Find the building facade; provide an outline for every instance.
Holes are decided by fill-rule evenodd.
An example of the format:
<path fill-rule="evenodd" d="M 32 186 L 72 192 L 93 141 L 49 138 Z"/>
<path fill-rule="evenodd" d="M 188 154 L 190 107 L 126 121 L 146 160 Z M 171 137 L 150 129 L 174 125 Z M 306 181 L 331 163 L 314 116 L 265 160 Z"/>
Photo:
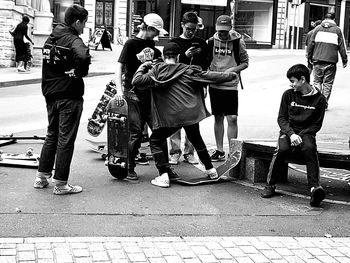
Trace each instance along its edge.
<path fill-rule="evenodd" d="M 181 34 L 181 16 L 188 11 L 195 11 L 203 19 L 204 29 L 197 32 L 200 37 L 207 39 L 215 33 L 215 22 L 217 17 L 223 14 L 231 15 L 235 30 L 241 34 L 246 43 L 248 48 L 286 48 L 299 49 L 304 48 L 304 39 L 306 34 L 310 29 L 311 21 L 322 19 L 328 11 L 335 11 L 338 24 L 343 31 L 348 47 L 350 42 L 350 0 L 0 0 L 0 67 L 14 66 L 15 51 L 12 38 L 8 31 L 21 21 L 22 15 L 26 15 L 30 18 L 29 33 L 34 41 L 34 64 L 40 64 L 41 58 L 41 47 L 55 25 L 63 22 L 65 9 L 73 3 L 82 4 L 89 12 L 89 17 L 82 37 L 87 44 L 97 28 L 103 28 L 108 31 L 112 41 L 120 43 L 120 37 L 130 37 L 137 34 L 139 25 L 144 15 L 151 12 L 157 13 L 163 18 L 165 29 L 170 33 L 166 36 L 161 38 L 159 44 L 163 44 L 171 38 Z"/>

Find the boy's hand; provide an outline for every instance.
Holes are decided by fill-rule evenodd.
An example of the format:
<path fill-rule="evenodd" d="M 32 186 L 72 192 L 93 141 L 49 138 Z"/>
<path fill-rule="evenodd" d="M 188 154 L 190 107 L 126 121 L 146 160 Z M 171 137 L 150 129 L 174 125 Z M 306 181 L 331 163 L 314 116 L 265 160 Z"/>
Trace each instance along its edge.
<path fill-rule="evenodd" d="M 302 143 L 302 139 L 299 135 L 295 134 L 292 134 L 290 137 L 291 142 L 291 146 L 297 146 L 301 144 Z"/>

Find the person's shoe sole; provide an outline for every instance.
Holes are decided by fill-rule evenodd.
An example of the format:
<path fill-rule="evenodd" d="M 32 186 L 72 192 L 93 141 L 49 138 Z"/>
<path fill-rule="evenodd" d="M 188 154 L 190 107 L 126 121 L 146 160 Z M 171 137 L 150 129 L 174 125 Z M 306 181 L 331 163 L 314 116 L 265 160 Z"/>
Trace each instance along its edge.
<path fill-rule="evenodd" d="M 310 202 L 310 205 L 313 207 L 319 207 L 321 202 L 325 199 L 325 195 L 326 195 L 324 190 L 321 188 L 316 188 L 312 194 Z"/>
<path fill-rule="evenodd" d="M 151 179 L 151 184 L 159 187 L 165 188 L 169 188 L 170 186 L 170 184 L 160 184 L 153 179 L 152 181 Z"/>
<path fill-rule="evenodd" d="M 225 157 L 218 159 L 211 159 L 212 162 L 220 162 L 225 161 Z"/>

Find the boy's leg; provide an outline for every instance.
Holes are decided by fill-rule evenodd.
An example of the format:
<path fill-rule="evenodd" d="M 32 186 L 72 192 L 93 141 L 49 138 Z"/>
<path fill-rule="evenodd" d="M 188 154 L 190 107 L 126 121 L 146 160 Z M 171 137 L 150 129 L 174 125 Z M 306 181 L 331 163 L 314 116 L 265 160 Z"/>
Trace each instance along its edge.
<path fill-rule="evenodd" d="M 306 162 L 307 172 L 308 185 L 310 189 L 311 193 L 310 205 L 314 207 L 318 207 L 323 199 L 325 198 L 326 194 L 322 187 L 321 187 L 319 182 L 320 180 L 319 162 L 315 136 L 306 134 L 302 136 L 303 143 L 302 141 L 301 149 L 305 162 Z"/>
<path fill-rule="evenodd" d="M 270 165 L 267 180 L 267 184 L 263 191 L 261 195 L 264 198 L 268 198 L 272 197 L 275 193 L 276 184 L 278 181 L 279 173 L 281 165 L 283 165 L 286 157 L 290 151 L 291 149 L 290 139 L 287 135 L 283 134 L 280 134 L 278 141 L 277 147 L 274 154 L 273 155 Z"/>
<path fill-rule="evenodd" d="M 335 64 L 329 64 L 325 69 L 324 75 L 323 90 L 322 94 L 326 97 L 328 103 L 331 94 L 332 88 L 336 73 L 336 70 L 337 68 Z"/>
<path fill-rule="evenodd" d="M 223 152 L 223 146 L 224 128 L 224 115 L 215 115 L 214 118 L 215 118 L 214 125 L 214 130 L 216 145 L 218 151 Z"/>
<path fill-rule="evenodd" d="M 226 116 L 227 121 L 228 125 L 227 132 L 228 142 L 230 142 L 232 138 L 233 139 L 237 138 L 238 134 L 238 126 L 237 122 L 238 112 L 238 92 L 239 91 L 236 90 L 232 91 L 227 91 L 227 97 L 229 97 L 231 102 L 229 106 L 229 107 L 226 108 L 224 113 Z"/>
<path fill-rule="evenodd" d="M 321 184 L 319 184 L 320 178 L 320 173 L 318 155 L 316 141 L 315 137 L 312 135 L 306 134 L 302 136 L 302 140 L 301 151 L 303 155 L 303 157 L 306 163 L 307 170 L 307 174 L 308 186 L 311 190 L 312 187 L 317 187 Z"/>
<path fill-rule="evenodd" d="M 150 137 L 150 144 L 152 155 L 153 155 L 156 166 L 159 171 L 159 174 L 167 173 L 170 167 L 170 166 L 166 152 L 167 151 L 163 148 L 168 144 L 165 143 L 167 138 L 172 134 L 180 128 L 170 128 L 162 127 L 164 128 L 160 128 L 153 131 Z"/>

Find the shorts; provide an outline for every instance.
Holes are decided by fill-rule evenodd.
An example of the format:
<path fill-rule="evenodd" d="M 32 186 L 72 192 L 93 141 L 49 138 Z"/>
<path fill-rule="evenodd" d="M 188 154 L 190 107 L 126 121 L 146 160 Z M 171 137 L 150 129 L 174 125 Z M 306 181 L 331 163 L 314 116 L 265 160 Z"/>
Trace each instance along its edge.
<path fill-rule="evenodd" d="M 209 88 L 209 93 L 210 97 L 212 114 L 215 115 L 225 115 L 223 116 L 230 115 L 238 115 L 238 90 L 222 90 L 213 88 Z"/>

